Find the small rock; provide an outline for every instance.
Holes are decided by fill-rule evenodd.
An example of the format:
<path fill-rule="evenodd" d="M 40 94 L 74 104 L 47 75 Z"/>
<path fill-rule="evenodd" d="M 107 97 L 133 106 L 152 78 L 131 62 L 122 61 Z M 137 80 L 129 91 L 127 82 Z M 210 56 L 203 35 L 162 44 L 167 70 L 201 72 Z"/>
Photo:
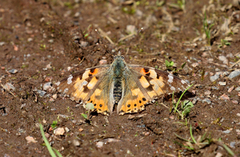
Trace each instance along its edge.
<path fill-rule="evenodd" d="M 32 38 L 28 38 L 27 41 L 30 42 L 34 40 Z"/>
<path fill-rule="evenodd" d="M 5 45 L 5 42 L 0 42 L 0 46 L 1 46 Z"/>
<path fill-rule="evenodd" d="M 12 90 L 13 90 L 14 92 L 15 88 L 11 83 L 7 83 L 4 85 L 3 86 L 4 89 L 9 91 Z"/>
<path fill-rule="evenodd" d="M 227 134 L 231 132 L 231 130 L 224 130 L 226 131 L 222 131 L 222 132 Z"/>
<path fill-rule="evenodd" d="M 43 97 L 46 93 L 45 91 L 41 90 L 37 90 L 37 93 L 41 96 L 39 97 Z"/>
<path fill-rule="evenodd" d="M 86 41 L 80 41 L 80 45 L 81 47 L 85 47 L 88 46 L 88 42 Z"/>
<path fill-rule="evenodd" d="M 199 66 L 199 63 L 194 63 L 193 62 L 192 67 L 196 67 Z"/>
<path fill-rule="evenodd" d="M 219 82 L 219 85 L 224 86 L 226 85 L 226 82 Z"/>
<path fill-rule="evenodd" d="M 25 138 L 27 141 L 27 143 L 36 143 L 37 142 L 32 136 L 28 136 Z"/>
<path fill-rule="evenodd" d="M 206 98 L 202 100 L 202 103 L 206 102 L 207 104 L 211 104 L 211 100 L 207 98 Z"/>
<path fill-rule="evenodd" d="M 224 155 L 222 153 L 218 152 L 215 157 L 222 157 Z"/>
<path fill-rule="evenodd" d="M 72 142 L 75 147 L 79 147 L 81 143 L 80 142 L 80 141 L 76 139 L 75 138 Z"/>
<path fill-rule="evenodd" d="M 234 90 L 234 86 L 233 86 L 229 88 L 228 91 L 229 93 L 232 92 L 233 88 Z"/>
<path fill-rule="evenodd" d="M 217 72 L 214 76 L 210 76 L 210 81 L 212 82 L 216 81 L 219 77 L 220 74 L 217 74 Z"/>
<path fill-rule="evenodd" d="M 192 52 L 194 50 L 190 48 L 186 48 L 185 51 L 188 52 Z"/>
<path fill-rule="evenodd" d="M 230 98 L 225 94 L 222 95 L 222 97 L 221 95 L 219 99 L 224 100 L 229 100 Z"/>
<path fill-rule="evenodd" d="M 229 76 L 228 77 L 228 78 L 233 79 L 235 77 L 239 76 L 240 74 L 240 70 L 236 70 L 232 72 L 231 72 Z"/>
<path fill-rule="evenodd" d="M 235 148 L 235 146 L 236 142 L 230 142 L 230 146 L 231 148 Z"/>
<path fill-rule="evenodd" d="M 12 69 L 8 71 L 9 73 L 14 74 L 18 72 L 18 70 L 16 69 Z"/>
<path fill-rule="evenodd" d="M 236 91 L 240 91 L 240 86 L 235 89 Z"/>
<path fill-rule="evenodd" d="M 237 100 L 233 100 L 231 101 L 235 104 L 238 104 L 238 101 Z"/>
<path fill-rule="evenodd" d="M 54 130 L 54 134 L 57 135 L 63 135 L 65 132 L 64 128 L 58 128 Z"/>
<path fill-rule="evenodd" d="M 235 114 L 240 117 L 240 113 Z"/>
<path fill-rule="evenodd" d="M 129 34 L 133 34 L 137 32 L 135 31 L 137 31 L 135 26 L 133 25 L 127 25 L 126 30 L 126 32 Z"/>
<path fill-rule="evenodd" d="M 105 142 L 100 141 L 96 143 L 96 147 L 98 148 L 102 148 L 104 143 Z"/>
<path fill-rule="evenodd" d="M 220 61 L 221 61 L 225 64 L 228 64 L 228 59 L 224 56 L 220 56 L 218 57 Z"/>
<path fill-rule="evenodd" d="M 212 91 L 208 90 L 203 93 L 208 96 L 212 93 L 210 92 Z"/>
<path fill-rule="evenodd" d="M 66 127 L 65 126 L 65 131 L 68 132 L 70 131 L 70 129 Z"/>
<path fill-rule="evenodd" d="M 52 98 L 55 99 L 57 98 L 57 94 L 53 94 Z"/>
<path fill-rule="evenodd" d="M 99 64 L 102 65 L 106 65 L 107 64 L 107 60 L 103 60 L 103 59 L 99 61 Z"/>
<path fill-rule="evenodd" d="M 210 88 L 214 90 L 219 90 L 219 87 L 213 86 Z"/>
<path fill-rule="evenodd" d="M 50 82 L 48 82 L 43 85 L 43 90 L 45 90 L 45 91 L 49 89 L 52 85 L 52 83 Z"/>
<path fill-rule="evenodd" d="M 53 43 L 55 41 L 53 39 L 49 39 L 48 41 L 49 43 Z"/>
<path fill-rule="evenodd" d="M 79 17 L 80 13 L 81 12 L 76 12 L 74 15 L 74 17 Z"/>
<path fill-rule="evenodd" d="M 51 63 L 47 65 L 46 68 L 43 68 L 44 72 L 45 71 L 52 68 Z"/>

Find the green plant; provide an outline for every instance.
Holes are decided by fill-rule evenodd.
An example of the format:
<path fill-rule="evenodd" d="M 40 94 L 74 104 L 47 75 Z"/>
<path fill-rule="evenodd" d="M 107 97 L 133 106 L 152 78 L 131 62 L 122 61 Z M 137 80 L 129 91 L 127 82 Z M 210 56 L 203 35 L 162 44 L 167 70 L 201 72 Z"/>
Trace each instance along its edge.
<path fill-rule="evenodd" d="M 169 61 L 165 60 L 165 66 L 166 66 L 168 70 L 175 72 L 179 71 L 179 70 L 183 69 L 186 64 L 186 62 L 184 62 L 181 66 L 181 68 L 177 69 L 174 67 L 174 62 L 173 61 Z"/>
<path fill-rule="evenodd" d="M 82 113 L 81 116 L 87 120 L 89 120 L 90 111 L 94 109 L 94 104 L 90 103 L 87 103 L 85 107 L 87 109 L 86 113 L 88 114 Z"/>
<path fill-rule="evenodd" d="M 189 130 L 191 139 L 189 140 L 180 136 L 175 133 L 174 133 L 176 137 L 182 140 L 187 142 L 184 144 L 182 144 L 176 141 L 174 142 L 177 144 L 188 149 L 189 150 L 196 152 L 200 152 L 200 148 L 201 149 L 213 143 L 217 144 L 218 145 L 223 147 L 231 156 L 236 157 L 236 156 L 232 150 L 226 145 L 222 142 L 221 138 L 217 139 L 211 138 L 210 136 L 206 137 L 206 132 L 202 135 L 204 136 L 199 136 L 196 140 L 193 135 L 192 127 L 190 124 Z"/>
<path fill-rule="evenodd" d="M 224 45 L 228 46 L 232 44 L 226 40 L 222 39 L 221 40 L 221 44 L 218 45 L 218 48 L 222 48 Z"/>
<path fill-rule="evenodd" d="M 52 157 L 58 157 L 56 156 L 61 157 L 62 157 L 61 153 L 57 150 L 51 147 L 51 146 L 46 137 L 44 133 L 43 126 L 42 124 L 39 124 L 41 134 L 44 141 L 45 145 L 47 148 L 51 156 Z"/>
<path fill-rule="evenodd" d="M 209 26 L 206 13 L 205 11 L 203 23 L 203 27 L 207 40 L 209 45 L 211 45 L 211 29 L 214 25 L 215 24 L 210 24 Z"/>
<path fill-rule="evenodd" d="M 174 113 L 176 113 L 176 112 L 180 115 L 181 119 L 185 119 L 183 118 L 186 117 L 190 112 L 192 107 L 194 107 L 193 103 L 190 101 L 186 101 L 185 99 L 185 101 L 181 103 L 181 106 L 179 110 L 178 107 L 179 103 L 180 105 L 180 101 L 183 96 L 189 88 L 191 88 L 193 84 L 189 86 L 181 95 L 176 104 L 173 102 L 174 109 Z M 172 95 L 172 100 L 174 100 L 174 92 Z"/>
<path fill-rule="evenodd" d="M 53 129 L 55 129 L 57 126 L 57 122 L 59 121 L 56 120 L 52 122 L 51 127 Z"/>
<path fill-rule="evenodd" d="M 176 8 L 183 10 L 185 13 L 185 4 L 186 4 L 185 0 L 177 0 L 177 3 L 173 3 L 167 4 L 171 7 Z"/>

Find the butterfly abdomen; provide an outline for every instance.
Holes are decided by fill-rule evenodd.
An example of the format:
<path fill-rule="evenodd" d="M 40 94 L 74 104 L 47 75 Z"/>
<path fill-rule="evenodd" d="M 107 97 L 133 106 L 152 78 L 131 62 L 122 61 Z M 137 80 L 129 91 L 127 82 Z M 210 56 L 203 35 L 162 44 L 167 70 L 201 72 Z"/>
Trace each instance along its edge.
<path fill-rule="evenodd" d="M 114 103 L 117 104 L 120 100 L 122 96 L 122 83 L 121 78 L 116 78 L 114 81 L 114 87 L 113 91 Z"/>

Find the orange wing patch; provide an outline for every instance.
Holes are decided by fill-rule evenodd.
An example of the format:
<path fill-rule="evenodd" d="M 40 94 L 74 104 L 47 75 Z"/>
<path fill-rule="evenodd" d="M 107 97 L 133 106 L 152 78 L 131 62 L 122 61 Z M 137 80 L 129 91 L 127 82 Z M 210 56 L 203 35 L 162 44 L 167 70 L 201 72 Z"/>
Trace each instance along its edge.
<path fill-rule="evenodd" d="M 94 108 L 96 109 L 98 113 L 102 113 L 107 114 L 107 112 L 109 112 L 108 106 L 107 106 L 106 102 L 102 99 L 99 98 L 102 91 L 103 90 L 97 89 L 95 91 L 91 96 L 87 102 L 87 103 L 91 103 L 94 104 Z"/>
<path fill-rule="evenodd" d="M 132 94 L 130 99 L 126 99 L 125 103 L 124 101 L 123 103 L 120 109 L 120 110 L 119 114 L 122 115 L 125 113 L 134 113 L 144 110 L 145 105 L 149 100 L 148 101 L 140 90 L 139 88 L 134 88 L 136 89 L 131 90 L 131 94 Z"/>

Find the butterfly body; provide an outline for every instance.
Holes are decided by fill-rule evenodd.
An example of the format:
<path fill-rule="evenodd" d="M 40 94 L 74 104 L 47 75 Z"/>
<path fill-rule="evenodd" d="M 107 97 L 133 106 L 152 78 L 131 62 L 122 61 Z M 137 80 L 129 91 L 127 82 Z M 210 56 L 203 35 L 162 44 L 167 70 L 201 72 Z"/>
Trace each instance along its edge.
<path fill-rule="evenodd" d="M 96 112 L 105 114 L 112 113 L 115 105 L 117 109 L 117 113 L 121 114 L 137 112 L 144 110 L 144 105 L 158 97 L 162 95 L 167 93 L 171 93 L 184 90 L 189 86 L 186 82 L 175 76 L 171 74 L 164 71 L 157 70 L 151 67 L 147 67 L 139 65 L 130 65 L 125 62 L 122 56 L 117 55 L 111 65 L 99 66 L 87 69 L 79 73 L 72 75 L 58 83 L 58 90 L 63 93 L 70 96 L 72 100 L 78 101 L 80 100 L 86 103 L 94 103 L 94 108 L 98 111 Z"/>

